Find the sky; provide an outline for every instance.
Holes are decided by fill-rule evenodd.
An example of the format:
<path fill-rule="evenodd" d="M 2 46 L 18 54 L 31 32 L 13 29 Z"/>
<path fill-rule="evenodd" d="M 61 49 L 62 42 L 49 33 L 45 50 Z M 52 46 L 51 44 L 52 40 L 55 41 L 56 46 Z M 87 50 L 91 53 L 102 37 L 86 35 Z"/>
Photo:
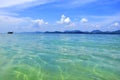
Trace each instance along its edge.
<path fill-rule="evenodd" d="M 40 32 L 49 31 L 58 31 L 73 30 L 90 31 L 94 30 L 111 31 L 120 30 L 120 0 L 0 0 L 0 33 L 9 32 L 7 31 L 20 32 L 27 32 L 42 31 Z"/>

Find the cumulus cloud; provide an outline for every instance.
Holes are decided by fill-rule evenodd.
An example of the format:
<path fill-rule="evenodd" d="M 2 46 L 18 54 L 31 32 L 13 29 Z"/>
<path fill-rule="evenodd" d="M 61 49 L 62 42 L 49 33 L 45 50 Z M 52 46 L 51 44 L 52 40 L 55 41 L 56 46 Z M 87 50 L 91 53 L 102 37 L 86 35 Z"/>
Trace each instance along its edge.
<path fill-rule="evenodd" d="M 70 27 L 76 27 L 76 24 L 75 23 L 71 23 L 67 26 Z"/>
<path fill-rule="evenodd" d="M 0 32 L 15 31 L 15 32 L 30 31 L 34 31 L 39 30 L 39 28 L 44 26 L 48 24 L 48 22 L 46 22 L 42 19 L 38 19 L 34 20 L 28 17 L 18 18 L 19 17 L 5 16 L 0 16 L 0 26 L 1 24 L 0 29 L 1 29 Z"/>
<path fill-rule="evenodd" d="M 66 15 L 62 15 L 60 21 L 57 21 L 58 24 L 69 24 L 71 22 L 70 18 L 65 16 Z"/>
<path fill-rule="evenodd" d="M 88 21 L 88 19 L 84 18 L 83 18 L 79 21 L 82 23 L 87 23 Z"/>
<path fill-rule="evenodd" d="M 116 22 L 113 24 L 112 25 L 112 26 L 119 27 L 120 25 L 120 23 Z"/>
<path fill-rule="evenodd" d="M 36 23 L 40 26 L 46 24 L 48 24 L 48 22 L 46 22 L 42 19 L 35 19 L 37 20 L 32 20 L 32 22 Z"/>
<path fill-rule="evenodd" d="M 117 22 L 113 21 L 115 22 L 110 23 L 107 28 L 109 30 L 113 30 L 111 31 L 116 30 L 120 30 L 120 22 L 119 21 Z"/>

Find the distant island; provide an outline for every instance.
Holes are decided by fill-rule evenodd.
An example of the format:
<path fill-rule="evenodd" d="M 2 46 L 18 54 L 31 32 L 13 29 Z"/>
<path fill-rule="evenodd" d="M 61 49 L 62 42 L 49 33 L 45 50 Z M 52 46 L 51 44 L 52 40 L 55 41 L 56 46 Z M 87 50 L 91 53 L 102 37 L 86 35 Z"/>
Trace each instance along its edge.
<path fill-rule="evenodd" d="M 112 31 L 104 31 L 98 30 L 94 30 L 90 32 L 86 31 L 75 30 L 71 30 L 71 31 L 68 30 L 66 31 L 61 32 L 63 31 L 53 31 L 39 32 L 40 31 L 34 32 L 21 32 L 24 33 L 37 33 L 50 34 L 120 34 L 120 30 Z"/>
<path fill-rule="evenodd" d="M 64 34 L 120 34 L 120 30 L 112 31 L 106 31 L 94 30 L 90 32 L 86 31 L 74 30 L 70 30 L 72 31 L 66 31 L 60 32 L 62 31 L 55 31 L 51 32 L 47 31 L 43 33 L 54 33 L 57 34 L 55 33 Z M 38 33 L 38 32 L 37 31 L 37 33 Z"/>

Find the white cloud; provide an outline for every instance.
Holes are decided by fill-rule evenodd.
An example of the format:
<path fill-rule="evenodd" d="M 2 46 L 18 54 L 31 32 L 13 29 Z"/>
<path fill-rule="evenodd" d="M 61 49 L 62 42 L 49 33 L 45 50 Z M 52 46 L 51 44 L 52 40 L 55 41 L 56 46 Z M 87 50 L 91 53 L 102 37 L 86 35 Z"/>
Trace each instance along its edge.
<path fill-rule="evenodd" d="M 71 0 L 74 1 L 70 4 L 75 5 L 80 5 L 78 6 L 90 3 L 97 1 L 98 0 Z"/>
<path fill-rule="evenodd" d="M 37 20 L 32 20 L 33 22 L 38 24 L 40 26 L 46 24 L 48 24 L 48 22 L 46 22 L 42 19 L 35 19 Z"/>
<path fill-rule="evenodd" d="M 66 15 L 62 15 L 60 21 L 57 21 L 57 23 L 62 24 L 69 24 L 71 22 L 70 18 L 65 16 Z"/>
<path fill-rule="evenodd" d="M 0 19 L 0 32 L 14 31 L 16 32 L 37 31 L 45 31 L 49 30 L 47 31 L 51 30 L 55 31 L 56 30 L 72 30 L 77 29 L 75 30 L 79 29 L 77 30 L 91 31 L 95 29 L 106 30 L 106 31 L 111 30 L 116 30 L 120 29 L 120 23 L 119 19 L 120 17 L 118 15 L 114 16 L 107 17 L 99 16 L 101 17 L 97 16 L 99 17 L 93 17 L 94 19 L 91 18 L 87 16 L 88 18 L 88 19 L 84 18 L 81 19 L 82 22 L 78 21 L 79 20 L 72 22 L 74 21 L 71 21 L 69 17 L 67 17 L 64 15 L 62 15 L 60 20 L 56 22 L 60 24 L 55 24 L 57 23 L 53 24 L 49 23 L 42 19 L 32 19 L 29 17 L 25 17 L 19 18 L 21 17 L 6 16 L 2 16 L 1 14 Z M 89 19 L 89 21 L 87 20 Z M 104 18 L 101 18 L 102 17 Z M 61 26 L 63 27 L 60 27 Z"/>
<path fill-rule="evenodd" d="M 96 21 L 96 23 L 98 23 L 101 27 L 100 28 L 107 31 L 107 30 L 111 30 L 111 31 L 120 29 L 120 23 L 118 22 L 120 22 L 119 18 L 120 20 L 120 15 L 118 13 L 117 15 L 111 16 L 103 16 L 103 18 L 101 18 L 101 21 Z M 101 15 L 100 17 L 102 17 Z"/>
<path fill-rule="evenodd" d="M 120 24 L 117 22 L 115 22 L 114 25 L 115 26 L 117 27 L 120 26 Z"/>
<path fill-rule="evenodd" d="M 0 0 L 0 8 L 3 8 L 13 6 L 22 4 L 34 1 L 32 0 Z"/>
<path fill-rule="evenodd" d="M 45 4 L 52 2 L 56 2 L 56 4 L 54 5 L 64 8 L 72 8 L 81 6 L 86 5 L 90 3 L 91 3 L 99 1 L 100 0 L 0 0 L 0 8 L 6 8 L 16 6 L 18 7 L 19 5 L 19 8 L 24 8 L 38 5 Z M 108 2 L 107 0 L 106 2 Z M 109 2 L 111 2 L 110 0 Z"/>
<path fill-rule="evenodd" d="M 97 1 L 99 0 L 60 0 L 58 4 L 55 6 L 62 8 L 60 7 L 65 8 L 73 8 L 78 7 L 89 4 L 90 3 L 92 3 Z"/>
<path fill-rule="evenodd" d="M 84 18 L 83 17 L 80 21 L 81 23 L 85 23 L 88 22 L 88 19 Z"/>
<path fill-rule="evenodd" d="M 11 31 L 17 32 L 32 31 L 40 31 L 37 29 L 41 29 L 39 28 L 43 27 L 49 23 L 47 22 L 46 22 L 42 19 L 38 19 L 34 20 L 28 17 L 18 18 L 19 17 L 5 16 L 0 16 L 0 32 L 4 32 Z"/>
<path fill-rule="evenodd" d="M 76 27 L 76 24 L 75 23 L 71 23 L 67 26 L 70 27 Z"/>
<path fill-rule="evenodd" d="M 79 22 L 77 18 L 76 20 L 78 21 L 73 21 L 75 22 L 71 21 L 70 20 L 69 24 L 65 25 L 63 25 L 63 28 L 67 29 L 65 28 L 72 29 L 70 28 L 74 29 L 78 29 L 86 31 L 91 31 L 96 29 L 103 30 L 107 30 L 105 31 L 110 30 L 115 30 L 120 29 L 119 16 L 120 15 L 116 15 L 112 16 L 87 16 L 88 18 L 83 17 L 83 19 L 82 17 L 80 21 Z M 66 20 L 66 16 L 62 15 L 60 21 L 57 21 L 57 23 L 61 24 L 65 24 L 64 21 L 65 18 Z M 111 25 L 112 23 L 112 27 Z"/>
<path fill-rule="evenodd" d="M 0 0 L 0 8 L 7 8 L 12 7 L 17 8 L 25 8 L 29 7 L 43 4 L 47 4 L 47 3 L 55 1 L 56 0 Z M 14 6 L 15 6 L 16 7 L 14 7 Z"/>
<path fill-rule="evenodd" d="M 120 27 L 120 23 L 118 22 L 113 23 L 111 26 L 116 27 Z"/>
<path fill-rule="evenodd" d="M 16 11 L 28 8 L 36 6 L 41 5 L 47 4 L 55 1 L 56 0 L 0 0 L 0 15 L 14 16 L 12 15 L 16 16 L 17 15 L 18 17 L 19 13 L 14 12 Z"/>
<path fill-rule="evenodd" d="M 0 15 L 4 15 L 13 16 L 18 16 L 18 14 L 16 13 L 5 11 L 0 10 Z"/>

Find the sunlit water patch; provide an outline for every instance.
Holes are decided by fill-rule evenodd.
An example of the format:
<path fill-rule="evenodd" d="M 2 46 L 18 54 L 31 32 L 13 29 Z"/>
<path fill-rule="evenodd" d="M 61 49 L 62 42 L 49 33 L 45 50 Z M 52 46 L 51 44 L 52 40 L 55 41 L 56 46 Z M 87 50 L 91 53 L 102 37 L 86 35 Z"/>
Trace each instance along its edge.
<path fill-rule="evenodd" d="M 119 80 L 120 78 L 120 35 L 96 35 L 70 34 L 14 34 L 10 35 L 6 34 L 0 34 L 0 80 Z"/>

